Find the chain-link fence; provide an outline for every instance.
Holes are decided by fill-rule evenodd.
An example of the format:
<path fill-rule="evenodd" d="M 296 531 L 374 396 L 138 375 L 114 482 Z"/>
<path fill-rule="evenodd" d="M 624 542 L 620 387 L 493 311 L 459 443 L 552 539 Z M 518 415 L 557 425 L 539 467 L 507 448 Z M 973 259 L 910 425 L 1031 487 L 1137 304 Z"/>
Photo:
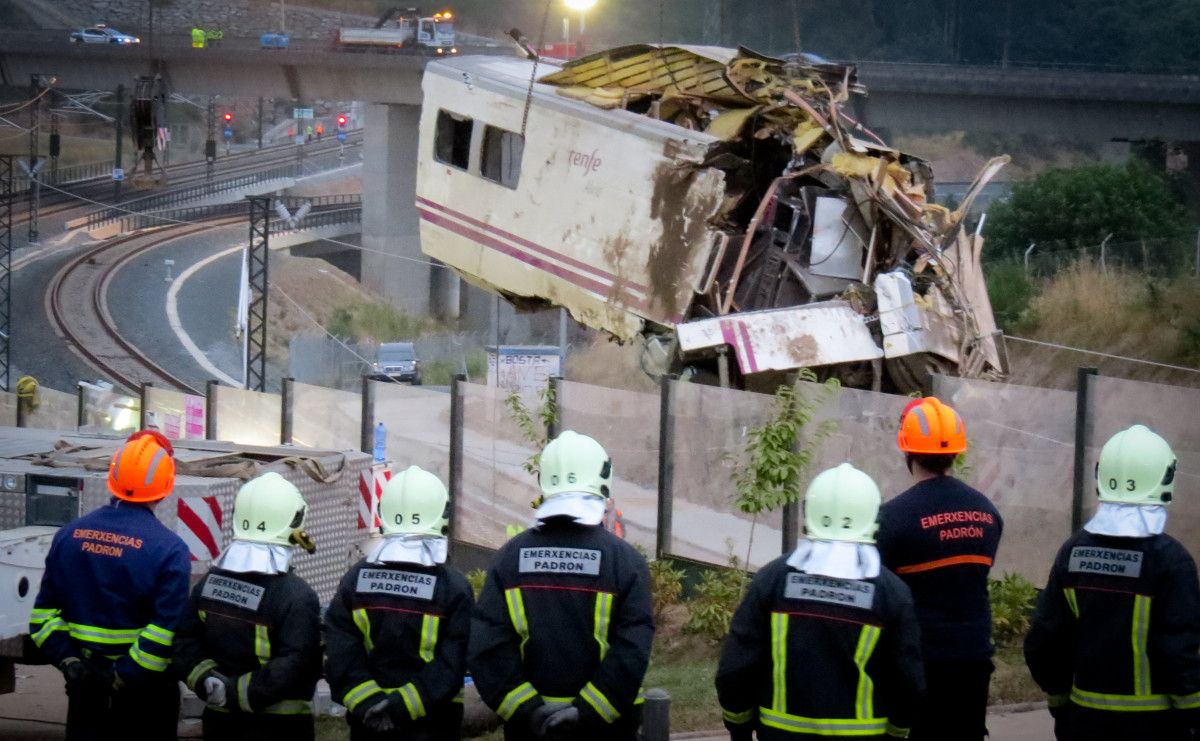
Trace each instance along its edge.
<path fill-rule="evenodd" d="M 1049 243 L 1032 245 L 1022 258 L 1025 271 L 1029 276 L 1048 277 L 1081 263 L 1093 265 L 1102 270 L 1122 270 L 1163 277 L 1174 277 L 1182 275 L 1200 276 L 1197 259 L 1200 255 L 1200 234 L 1180 238 L 1155 238 L 1116 242 L 1112 241 L 1080 247 Z"/>

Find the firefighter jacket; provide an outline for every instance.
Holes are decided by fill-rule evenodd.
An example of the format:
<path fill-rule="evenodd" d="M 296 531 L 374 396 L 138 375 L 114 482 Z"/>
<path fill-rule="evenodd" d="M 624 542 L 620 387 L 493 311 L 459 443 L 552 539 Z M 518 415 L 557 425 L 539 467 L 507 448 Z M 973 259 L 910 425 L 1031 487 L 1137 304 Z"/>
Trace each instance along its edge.
<path fill-rule="evenodd" d="M 507 723 L 522 728 L 529 713 L 547 701 L 572 703 L 579 709 L 582 727 L 595 732 L 623 720 L 622 729 L 635 717 L 641 700 L 641 685 L 649 660 L 654 631 L 647 562 L 632 546 L 598 526 L 579 525 L 567 517 L 553 517 L 513 538 L 498 552 L 489 571 L 472 622 L 469 666 L 482 698 Z"/>
<path fill-rule="evenodd" d="M 71 656 L 112 663 L 114 669 L 125 683 L 164 677 L 171 659 L 176 626 L 186 603 L 190 569 L 189 550 L 182 540 L 159 521 L 149 507 L 115 500 L 61 527 L 52 540 L 39 593 L 35 601 L 30 624 L 31 638 L 54 665 Z"/>
<path fill-rule="evenodd" d="M 208 672 L 216 672 L 228 678 L 230 686 L 225 706 L 214 710 L 235 713 L 252 713 L 276 716 L 295 715 L 311 720 L 311 702 L 321 671 L 320 607 L 316 593 L 303 579 L 292 572 L 271 575 L 254 572 L 238 573 L 214 567 L 194 588 L 177 632 L 176 675 L 195 692 Z"/>
<path fill-rule="evenodd" d="M 754 727 L 762 740 L 839 736 L 859 738 L 906 737 L 925 690 L 919 631 L 909 588 L 886 568 L 875 579 L 847 580 L 804 573 L 789 566 L 785 555 L 769 564 L 757 573 L 735 614 L 717 669 L 716 688 L 727 728 L 744 736 Z"/>
<path fill-rule="evenodd" d="M 1167 534 L 1133 538 L 1098 535 L 1081 530 L 1067 541 L 1057 555 L 1025 643 L 1026 661 L 1036 682 L 1049 695 L 1052 708 L 1069 701 L 1086 712 L 1098 711 L 1119 722 L 1122 716 L 1143 723 L 1172 708 L 1189 710 L 1193 716 L 1200 708 L 1200 590 L 1195 563 L 1182 545 Z"/>
<path fill-rule="evenodd" d="M 992 655 L 991 612 L 986 582 L 1002 535 L 1003 522 L 996 508 L 984 495 L 952 476 L 940 476 L 920 482 L 882 506 L 876 541 L 884 565 L 900 577 L 911 589 L 923 637 L 923 655 L 928 662 L 988 659 Z"/>
<path fill-rule="evenodd" d="M 326 614 L 327 674 L 333 698 L 345 706 L 354 720 L 388 694 L 398 694 L 412 721 L 423 723 L 432 733 L 457 737 L 461 726 L 461 703 L 474 593 L 462 573 L 444 565 L 423 566 L 415 563 L 372 563 L 362 560 L 344 576 Z"/>

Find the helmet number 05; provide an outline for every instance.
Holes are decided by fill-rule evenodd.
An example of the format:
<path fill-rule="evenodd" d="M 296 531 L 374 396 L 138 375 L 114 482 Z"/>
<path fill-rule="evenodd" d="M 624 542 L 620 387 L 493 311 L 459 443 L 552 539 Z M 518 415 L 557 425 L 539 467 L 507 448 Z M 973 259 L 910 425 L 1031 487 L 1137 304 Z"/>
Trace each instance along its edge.
<path fill-rule="evenodd" d="M 1136 482 L 1132 479 L 1128 479 L 1126 482 L 1126 490 L 1131 492 L 1136 490 Z M 1108 483 L 1110 490 L 1117 490 L 1119 484 L 1116 478 L 1110 478 Z"/>
<path fill-rule="evenodd" d="M 410 516 L 411 524 L 419 525 L 421 516 L 420 513 L 415 513 Z M 394 519 L 396 525 L 402 525 L 404 517 L 403 513 L 397 513 Z"/>
<path fill-rule="evenodd" d="M 250 530 L 250 521 L 245 519 L 241 522 L 241 528 L 244 530 Z M 260 522 L 255 529 L 261 532 L 265 532 L 267 528 L 266 529 L 265 521 L 260 521 Z"/>

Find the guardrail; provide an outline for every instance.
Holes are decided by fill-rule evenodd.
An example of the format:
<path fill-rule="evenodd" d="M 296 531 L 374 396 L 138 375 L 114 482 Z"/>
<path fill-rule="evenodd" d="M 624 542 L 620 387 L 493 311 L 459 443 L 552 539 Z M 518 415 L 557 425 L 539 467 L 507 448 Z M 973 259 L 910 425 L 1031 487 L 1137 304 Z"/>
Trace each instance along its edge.
<path fill-rule="evenodd" d="M 286 197 L 275 200 L 284 204 L 290 212 L 298 210 L 305 202 L 311 204 L 311 209 L 305 217 L 293 224 L 273 217 L 269 228 L 272 234 L 280 234 L 335 224 L 361 222 L 361 208 L 362 198 L 360 194 L 340 194 L 334 195 L 307 197 Z M 228 216 L 243 216 L 248 214 L 246 201 L 237 201 L 231 203 L 186 207 L 155 212 L 125 215 L 120 218 L 120 233 L 127 233 L 150 228 L 164 227 Z"/>
<path fill-rule="evenodd" d="M 296 176 L 298 165 L 294 161 L 285 164 L 221 180 L 201 183 L 190 187 L 127 201 L 116 207 L 105 208 L 88 214 L 82 225 L 90 229 L 118 221 L 132 212 L 141 212 L 157 210 L 194 199 L 242 188 L 253 184 Z"/>
<path fill-rule="evenodd" d="M 101 177 L 110 176 L 113 168 L 113 161 L 104 161 L 81 164 L 58 168 L 57 173 L 51 172 L 46 166 L 42 172 L 44 176 L 43 182 L 53 185 L 61 185 L 79 182 Z M 30 186 L 30 179 L 26 174 L 14 175 L 14 193 L 27 192 Z"/>
<path fill-rule="evenodd" d="M 360 206 L 341 208 L 327 208 L 327 210 L 316 210 L 317 206 L 303 218 L 294 223 L 281 220 L 271 220 L 268 231 L 272 234 L 285 234 L 327 226 L 342 224 L 360 223 L 362 210 Z"/>

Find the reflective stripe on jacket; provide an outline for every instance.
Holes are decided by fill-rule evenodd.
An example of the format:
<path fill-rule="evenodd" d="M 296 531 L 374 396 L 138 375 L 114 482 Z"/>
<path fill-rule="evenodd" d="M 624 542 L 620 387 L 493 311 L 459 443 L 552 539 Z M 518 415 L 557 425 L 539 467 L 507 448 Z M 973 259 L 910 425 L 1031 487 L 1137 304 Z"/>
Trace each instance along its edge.
<path fill-rule="evenodd" d="M 191 559 L 185 543 L 159 521 L 149 507 L 115 501 L 61 527 L 55 535 L 46 560 L 46 567 L 31 617 L 29 632 L 33 641 L 53 664 L 68 657 L 103 656 L 115 661 L 116 671 L 127 679 L 163 675 L 171 660 L 176 626 L 186 602 Z"/>
<path fill-rule="evenodd" d="M 232 680 L 236 690 L 225 706 L 226 711 L 275 715 L 311 715 L 311 702 L 321 671 L 320 609 L 317 595 L 302 578 L 291 572 L 284 574 L 237 573 L 214 568 L 195 586 L 178 630 L 176 676 L 194 691 L 207 673 L 214 670 Z"/>
<path fill-rule="evenodd" d="M 489 571 L 472 621 L 470 667 L 483 700 L 507 722 L 519 725 L 527 714 L 546 701 L 572 702 L 580 711 L 585 725 L 612 724 L 631 715 L 641 697 L 641 683 L 647 667 L 654 631 L 647 562 L 633 547 L 598 526 L 581 526 L 566 518 L 554 518 L 516 536 L 498 552 Z"/>
<path fill-rule="evenodd" d="M 885 569 L 876 579 L 842 580 L 802 573 L 788 566 L 783 556 L 757 573 L 734 617 L 718 666 L 716 684 L 726 726 L 732 730 L 756 728 L 760 739 L 830 736 L 861 737 L 906 736 L 923 693 L 924 679 L 918 627 L 909 590 L 895 575 Z"/>
<path fill-rule="evenodd" d="M 1025 643 L 1026 660 L 1035 680 L 1057 705 L 1068 701 L 1088 711 L 1143 714 L 1175 708 L 1194 712 L 1200 709 L 1200 586 L 1194 561 L 1180 543 L 1166 534 L 1142 538 L 1102 536 L 1081 531 L 1067 541 L 1057 555 Z"/>
<path fill-rule="evenodd" d="M 378 565 L 360 561 L 345 575 L 327 613 L 325 627 L 327 654 L 326 671 L 334 699 L 344 705 L 355 720 L 377 699 L 391 693 L 399 696 L 412 721 L 426 720 L 428 727 L 446 728 L 457 739 L 461 723 L 461 696 L 465 672 L 473 593 L 465 577 L 455 569 L 443 565 L 428 567 L 402 563 Z"/>

